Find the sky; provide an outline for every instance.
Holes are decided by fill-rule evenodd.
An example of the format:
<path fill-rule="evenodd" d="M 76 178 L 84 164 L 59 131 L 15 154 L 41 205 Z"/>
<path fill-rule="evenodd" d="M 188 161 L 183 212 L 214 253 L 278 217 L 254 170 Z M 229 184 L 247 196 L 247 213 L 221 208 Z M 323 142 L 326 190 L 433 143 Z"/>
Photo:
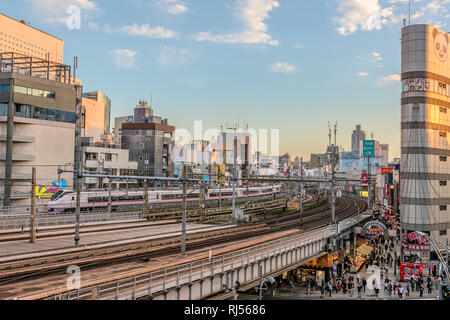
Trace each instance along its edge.
<path fill-rule="evenodd" d="M 237 123 L 256 129 L 280 129 L 280 151 L 309 160 L 311 153 L 324 153 L 328 142 L 328 122 L 337 123 L 337 144 L 347 150 L 351 150 L 351 133 L 359 123 L 369 136 L 390 145 L 390 158 L 400 157 L 400 109 L 401 29 L 404 18 L 408 18 L 408 0 L 122 0 L 18 0 L 2 2 L 2 13 L 19 20 L 23 19 L 29 24 L 64 40 L 64 63 L 72 65 L 74 55 L 79 57 L 77 77 L 82 79 L 84 92 L 100 90 L 112 99 L 112 126 L 115 117 L 130 115 L 140 100 L 152 101 L 155 114 L 169 120 L 169 124 L 193 131 L 194 121 L 202 121 L 204 130 Z M 449 31 L 450 0 L 411 0 L 411 23 L 428 23 Z"/>

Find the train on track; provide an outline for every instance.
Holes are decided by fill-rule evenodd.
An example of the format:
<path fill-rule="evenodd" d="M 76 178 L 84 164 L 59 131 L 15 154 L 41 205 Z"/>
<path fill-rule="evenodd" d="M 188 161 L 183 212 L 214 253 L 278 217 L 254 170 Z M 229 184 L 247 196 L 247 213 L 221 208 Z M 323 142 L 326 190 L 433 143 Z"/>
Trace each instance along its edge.
<path fill-rule="evenodd" d="M 52 213 L 70 213 L 75 211 L 76 207 L 76 193 L 72 191 L 66 191 L 60 190 L 52 196 L 51 200 L 47 205 L 48 211 Z M 81 192 L 80 201 L 80 209 L 83 211 L 105 210 L 108 206 L 109 202 L 109 191 L 89 191 L 87 192 Z M 112 211 L 122 207 L 143 206 L 144 202 L 144 191 L 111 191 L 111 205 Z M 148 204 L 155 205 L 170 203 L 174 204 L 183 202 L 183 194 L 181 190 L 154 190 L 148 192 Z M 280 185 L 274 186 L 248 187 L 248 197 L 259 197 L 263 196 L 276 195 L 282 192 Z M 233 196 L 233 188 L 227 188 L 225 189 L 213 189 L 205 190 L 204 197 L 205 201 L 221 199 L 231 199 Z M 188 202 L 199 201 L 199 190 L 188 191 L 186 197 Z M 236 188 L 236 199 L 247 198 L 247 188 Z"/>

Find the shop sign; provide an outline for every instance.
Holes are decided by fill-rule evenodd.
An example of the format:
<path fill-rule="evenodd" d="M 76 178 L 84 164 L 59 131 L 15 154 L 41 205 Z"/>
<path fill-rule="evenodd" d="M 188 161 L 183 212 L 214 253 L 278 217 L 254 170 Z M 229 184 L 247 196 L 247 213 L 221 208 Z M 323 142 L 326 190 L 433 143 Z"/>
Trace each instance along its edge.
<path fill-rule="evenodd" d="M 430 245 L 422 245 L 408 244 L 407 248 L 410 250 L 420 250 L 418 251 L 430 250 Z"/>
<path fill-rule="evenodd" d="M 411 232 L 413 233 L 408 234 L 408 237 L 410 241 L 418 240 L 416 241 L 420 244 L 427 242 L 427 239 L 423 237 L 421 237 L 415 232 Z"/>
<path fill-rule="evenodd" d="M 422 275 L 423 268 L 422 264 L 421 264 L 420 264 L 400 263 L 400 279 L 403 280 L 410 280 L 413 276 L 418 277 L 421 273 Z"/>
<path fill-rule="evenodd" d="M 383 231 L 387 230 L 386 229 L 386 226 L 382 223 L 376 220 L 372 221 L 371 221 L 365 224 L 363 228 L 365 230 L 367 230 L 375 228 L 379 229 Z"/>
<path fill-rule="evenodd" d="M 386 174 L 388 173 L 393 174 L 394 169 L 392 168 L 382 168 L 381 170 L 381 174 Z"/>

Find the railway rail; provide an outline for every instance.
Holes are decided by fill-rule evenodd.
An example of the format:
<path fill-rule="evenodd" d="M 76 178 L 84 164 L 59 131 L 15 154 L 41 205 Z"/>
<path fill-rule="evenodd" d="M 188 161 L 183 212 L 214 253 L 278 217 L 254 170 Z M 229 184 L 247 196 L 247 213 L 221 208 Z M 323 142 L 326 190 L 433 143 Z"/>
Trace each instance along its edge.
<path fill-rule="evenodd" d="M 28 259 L 6 261 L 0 264 L 0 284 L 14 282 L 28 278 L 46 275 L 61 271 L 65 272 L 65 268 L 70 265 L 75 264 L 80 267 L 89 268 L 107 264 L 124 262 L 132 260 L 153 258 L 179 252 L 181 239 L 179 236 L 162 238 L 151 241 L 145 241 L 119 246 L 106 247 L 92 250 L 85 250 L 64 254 L 42 256 Z M 258 222 L 248 225 L 188 235 L 186 245 L 189 250 L 202 248 L 225 242 L 259 236 L 294 228 L 299 228 L 300 218 L 298 213 L 262 222 Z M 303 217 L 304 229 L 309 230 L 328 224 L 331 220 L 327 209 L 328 205 L 305 212 Z M 361 200 L 343 198 L 337 202 L 336 215 L 339 219 L 344 219 L 362 211 L 364 204 Z M 351 205 L 357 202 L 362 206 L 357 209 Z"/>

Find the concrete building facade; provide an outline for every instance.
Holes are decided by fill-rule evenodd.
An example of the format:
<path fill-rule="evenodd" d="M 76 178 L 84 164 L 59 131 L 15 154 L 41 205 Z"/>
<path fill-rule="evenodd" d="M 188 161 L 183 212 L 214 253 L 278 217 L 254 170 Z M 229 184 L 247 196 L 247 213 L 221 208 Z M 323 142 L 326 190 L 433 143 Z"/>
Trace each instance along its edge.
<path fill-rule="evenodd" d="M 156 176 L 161 177 L 173 174 L 173 163 L 171 159 L 171 155 L 174 144 L 173 135 L 176 127 L 168 125 L 168 119 L 161 120 L 161 117 L 154 116 L 152 108 L 145 102 L 141 101 L 139 105 L 135 107 L 134 123 L 122 123 L 122 134 L 121 143 L 123 149 L 128 149 L 130 153 L 130 161 L 134 161 L 138 163 L 137 175 Z"/>
<path fill-rule="evenodd" d="M 360 150 L 360 143 L 366 139 L 366 132 L 361 130 L 361 125 L 356 125 L 356 130 L 353 131 L 352 136 L 352 141 L 351 143 L 352 147 L 352 151 L 356 151 L 359 152 Z"/>
<path fill-rule="evenodd" d="M 1 197 L 5 206 L 23 205 L 29 205 L 30 201 L 31 189 L 22 180 L 30 184 L 32 167 L 37 167 L 37 184 L 48 187 L 52 187 L 52 180 L 57 178 L 58 165 L 72 170 L 74 159 L 74 144 L 76 116 L 76 102 L 77 94 L 76 87 L 71 84 L 34 77 L 18 73 L 8 72 L 0 72 L 0 183 Z M 70 185 L 72 182 L 72 178 L 69 174 L 66 182 Z"/>
<path fill-rule="evenodd" d="M 430 232 L 433 237 L 444 239 L 448 237 L 448 231 L 450 227 L 450 190 L 449 186 L 450 174 L 449 160 L 450 154 L 449 144 L 450 82 L 450 58 L 448 57 L 449 33 L 429 25 L 411 25 L 402 28 L 402 79 L 401 124 L 402 130 L 401 143 L 402 147 L 401 170 L 401 205 L 400 209 L 402 228 L 409 231 L 417 230 Z"/>
<path fill-rule="evenodd" d="M 0 13 L 0 52 L 13 52 L 28 56 L 63 64 L 64 41 L 26 24 L 24 20 L 19 21 L 9 17 Z"/>
<path fill-rule="evenodd" d="M 101 136 L 110 133 L 111 100 L 103 93 L 100 91 L 96 91 L 94 92 L 84 93 L 82 101 L 83 109 L 83 119 L 84 137 L 93 137 L 95 142 L 101 140 Z"/>

